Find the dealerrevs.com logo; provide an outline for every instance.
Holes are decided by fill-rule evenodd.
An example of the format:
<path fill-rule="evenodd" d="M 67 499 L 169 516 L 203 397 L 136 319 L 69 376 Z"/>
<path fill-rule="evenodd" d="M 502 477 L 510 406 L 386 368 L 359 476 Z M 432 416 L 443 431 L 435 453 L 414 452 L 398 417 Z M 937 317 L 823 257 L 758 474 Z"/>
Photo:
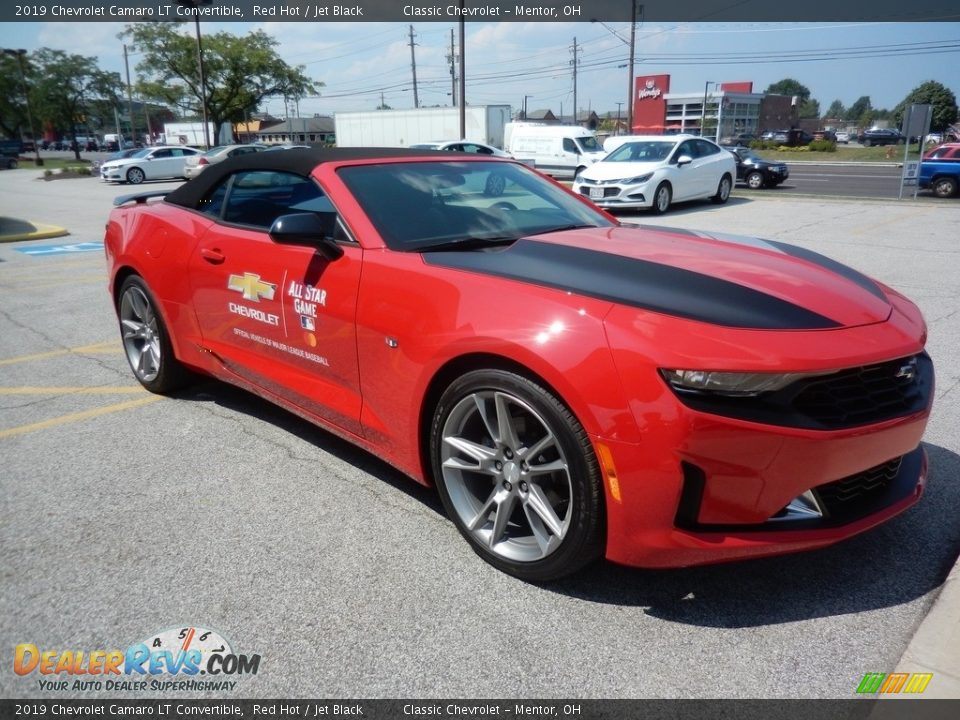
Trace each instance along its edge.
<path fill-rule="evenodd" d="M 21 677 L 35 676 L 41 691 L 78 691 L 91 690 L 124 691 L 168 690 L 179 691 L 214 691 L 233 690 L 237 684 L 236 676 L 258 674 L 261 658 L 259 654 L 236 654 L 230 643 L 216 631 L 194 626 L 183 626 L 162 631 L 131 645 L 125 650 L 42 649 L 33 643 L 17 644 L 14 654 L 14 672 Z"/>

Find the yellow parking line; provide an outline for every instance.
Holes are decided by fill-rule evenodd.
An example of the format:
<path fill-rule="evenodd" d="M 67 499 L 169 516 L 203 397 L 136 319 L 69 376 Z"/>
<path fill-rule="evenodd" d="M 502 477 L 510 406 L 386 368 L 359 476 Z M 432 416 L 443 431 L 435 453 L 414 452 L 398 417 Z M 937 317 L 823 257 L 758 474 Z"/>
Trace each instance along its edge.
<path fill-rule="evenodd" d="M 11 437 L 27 433 L 96 417 L 111 413 L 141 407 L 162 400 L 162 396 L 152 395 L 148 397 L 123 402 L 57 417 L 35 423 L 24 425 L 3 430 L 0 430 L 0 439 Z"/>
<path fill-rule="evenodd" d="M 94 354 L 118 352 L 122 349 L 121 344 L 117 341 L 108 341 L 100 343 L 58 350 L 13 357 L 12 358 L 0 359 L 0 366 L 32 361 L 71 354 Z"/>
<path fill-rule="evenodd" d="M 0 387 L 0 396 L 25 395 L 63 395 L 67 394 L 90 395 L 130 394 L 147 392 L 140 386 L 110 386 L 88 387 L 50 387 L 26 386 L 24 387 Z"/>

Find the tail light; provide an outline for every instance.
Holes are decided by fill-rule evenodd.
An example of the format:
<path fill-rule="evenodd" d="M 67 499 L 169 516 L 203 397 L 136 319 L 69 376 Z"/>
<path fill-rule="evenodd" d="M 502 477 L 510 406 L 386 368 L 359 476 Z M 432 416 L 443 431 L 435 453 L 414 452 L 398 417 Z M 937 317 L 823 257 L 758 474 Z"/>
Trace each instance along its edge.
<path fill-rule="evenodd" d="M 204 157 L 200 157 L 197 163 L 199 165 L 205 165 L 209 164 L 209 161 Z"/>

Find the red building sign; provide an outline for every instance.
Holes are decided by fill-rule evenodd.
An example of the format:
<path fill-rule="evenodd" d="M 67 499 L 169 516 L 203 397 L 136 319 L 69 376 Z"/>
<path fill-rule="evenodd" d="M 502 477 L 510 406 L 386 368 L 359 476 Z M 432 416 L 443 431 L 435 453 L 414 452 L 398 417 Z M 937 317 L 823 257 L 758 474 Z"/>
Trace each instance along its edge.
<path fill-rule="evenodd" d="M 666 103 L 665 96 L 669 91 L 670 75 L 636 76 L 633 101 L 633 125 L 630 132 L 641 134 L 662 134 L 664 130 L 664 125 L 666 113 Z"/>

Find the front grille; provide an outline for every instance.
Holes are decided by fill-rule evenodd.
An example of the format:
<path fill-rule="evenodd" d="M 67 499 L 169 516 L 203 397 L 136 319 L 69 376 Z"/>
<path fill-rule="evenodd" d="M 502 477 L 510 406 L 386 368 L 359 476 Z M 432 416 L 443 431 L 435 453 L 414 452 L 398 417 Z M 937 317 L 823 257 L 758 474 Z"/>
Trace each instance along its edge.
<path fill-rule="evenodd" d="M 933 392 L 934 380 L 933 364 L 926 352 L 915 356 L 839 371 L 831 374 L 798 380 L 782 390 L 750 397 L 734 397 L 704 392 L 674 391 L 685 405 L 700 411 L 772 425 L 827 430 L 834 430 L 878 423 L 921 412 L 928 407 Z"/>
<path fill-rule="evenodd" d="M 827 426 L 838 427 L 862 424 L 895 417 L 909 412 L 916 406 L 922 395 L 919 370 L 916 358 L 909 358 L 856 368 L 820 378 L 815 378 L 804 382 L 802 390 L 795 395 L 792 404 L 799 412 Z"/>
<path fill-rule="evenodd" d="M 834 521 L 848 521 L 862 515 L 884 495 L 900 471 L 903 458 L 899 457 L 856 474 L 815 488 L 814 492 L 824 511 L 827 518 Z"/>

